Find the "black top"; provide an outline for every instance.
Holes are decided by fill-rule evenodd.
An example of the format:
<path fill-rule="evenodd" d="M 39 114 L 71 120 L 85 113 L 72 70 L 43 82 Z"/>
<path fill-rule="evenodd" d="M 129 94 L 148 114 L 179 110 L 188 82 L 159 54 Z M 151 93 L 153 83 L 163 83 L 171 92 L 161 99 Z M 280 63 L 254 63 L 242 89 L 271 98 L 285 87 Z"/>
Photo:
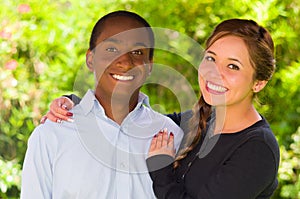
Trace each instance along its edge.
<path fill-rule="evenodd" d="M 187 157 L 180 162 L 180 166 L 174 170 L 171 162 L 173 161 L 172 157 L 165 155 L 158 155 L 147 159 L 147 163 L 150 175 L 153 181 L 153 188 L 155 193 L 158 198 L 168 198 L 175 199 L 186 198 L 209 199 L 256 199 L 270 198 L 277 186 L 277 174 L 279 163 L 279 150 L 277 142 L 266 120 L 264 119 L 243 130 L 232 134 L 223 134 L 215 135 L 209 138 L 209 136 L 203 136 L 197 147 L 187 155 Z M 162 163 L 170 164 L 167 167 L 157 169 L 161 167 Z"/>

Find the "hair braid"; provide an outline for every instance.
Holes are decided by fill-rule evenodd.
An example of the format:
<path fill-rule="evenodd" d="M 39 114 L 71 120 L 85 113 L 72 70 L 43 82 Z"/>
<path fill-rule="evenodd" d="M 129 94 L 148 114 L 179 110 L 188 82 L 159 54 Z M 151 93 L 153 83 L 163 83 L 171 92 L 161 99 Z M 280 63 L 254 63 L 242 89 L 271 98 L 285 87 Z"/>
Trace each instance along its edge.
<path fill-rule="evenodd" d="M 201 96 L 199 100 L 195 105 L 193 108 L 193 115 L 189 122 L 190 131 L 187 135 L 185 144 L 183 149 L 179 151 L 178 155 L 175 160 L 174 164 L 174 168 L 177 168 L 179 165 L 179 161 L 186 157 L 189 152 L 193 150 L 201 138 L 202 133 L 206 130 L 207 123 L 207 119 L 208 119 L 211 113 L 211 106 L 207 104 L 204 100 L 203 96 Z"/>

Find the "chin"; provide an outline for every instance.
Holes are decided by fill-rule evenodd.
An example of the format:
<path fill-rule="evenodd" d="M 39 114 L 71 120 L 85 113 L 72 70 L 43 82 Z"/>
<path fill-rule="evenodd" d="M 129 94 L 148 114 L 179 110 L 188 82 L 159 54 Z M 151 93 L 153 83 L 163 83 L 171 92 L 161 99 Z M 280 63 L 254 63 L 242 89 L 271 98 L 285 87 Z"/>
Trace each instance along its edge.
<path fill-rule="evenodd" d="M 218 95 L 204 94 L 203 97 L 205 102 L 210 105 L 213 106 L 225 106 L 226 104 L 226 100 L 225 95 Z"/>

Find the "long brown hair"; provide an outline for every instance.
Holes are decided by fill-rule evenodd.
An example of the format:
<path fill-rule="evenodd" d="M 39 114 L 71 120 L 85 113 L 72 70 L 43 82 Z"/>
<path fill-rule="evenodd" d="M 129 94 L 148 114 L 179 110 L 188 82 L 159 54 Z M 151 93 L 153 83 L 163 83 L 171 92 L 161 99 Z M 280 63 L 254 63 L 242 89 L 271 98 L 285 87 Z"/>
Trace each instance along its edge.
<path fill-rule="evenodd" d="M 206 49 L 208 49 L 214 42 L 223 37 L 231 35 L 239 37 L 243 39 L 248 49 L 251 64 L 255 72 L 252 80 L 264 80 L 268 81 L 272 76 L 275 70 L 274 49 L 274 44 L 272 39 L 269 33 L 266 29 L 259 25 L 253 20 L 235 19 L 230 19 L 224 21 L 217 25 L 212 33 L 208 39 L 206 43 Z M 179 166 L 180 160 L 186 157 L 189 152 L 193 150 L 200 140 L 202 135 L 205 131 L 207 126 L 207 121 L 212 113 L 212 109 L 210 105 L 205 102 L 205 101 L 202 95 L 199 100 L 193 108 L 193 117 L 189 120 L 190 127 L 189 132 L 186 137 L 183 149 L 179 151 L 178 155 L 175 160 L 174 165 L 175 168 Z"/>

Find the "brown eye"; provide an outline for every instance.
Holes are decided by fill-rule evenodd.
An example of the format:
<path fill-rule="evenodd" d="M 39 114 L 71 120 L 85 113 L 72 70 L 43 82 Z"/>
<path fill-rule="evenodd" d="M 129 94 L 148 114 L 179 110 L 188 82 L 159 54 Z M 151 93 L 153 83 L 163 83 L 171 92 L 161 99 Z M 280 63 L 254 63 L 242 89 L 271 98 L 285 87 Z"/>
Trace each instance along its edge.
<path fill-rule="evenodd" d="M 228 65 L 229 68 L 235 70 L 239 70 L 240 69 L 237 65 L 233 64 Z"/>
<path fill-rule="evenodd" d="M 118 50 L 118 49 L 114 47 L 113 47 L 106 48 L 106 51 L 111 52 L 117 52 Z"/>
<path fill-rule="evenodd" d="M 209 61 L 212 62 L 210 61 L 214 62 L 216 60 L 211 56 L 205 56 L 205 60 Z"/>
<path fill-rule="evenodd" d="M 136 55 L 143 55 L 143 51 L 141 50 L 134 50 L 130 52 L 133 54 Z"/>

